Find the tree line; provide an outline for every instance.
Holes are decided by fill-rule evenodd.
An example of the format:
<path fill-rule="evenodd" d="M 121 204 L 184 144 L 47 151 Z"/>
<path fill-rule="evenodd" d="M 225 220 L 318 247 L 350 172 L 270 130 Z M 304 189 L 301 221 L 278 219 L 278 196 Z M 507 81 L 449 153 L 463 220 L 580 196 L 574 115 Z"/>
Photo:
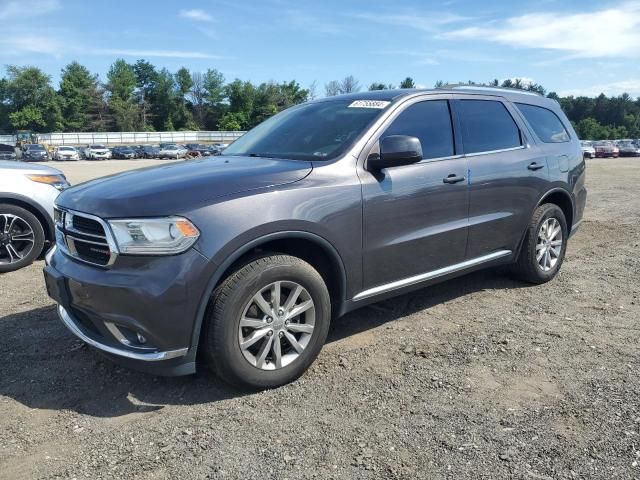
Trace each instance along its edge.
<path fill-rule="evenodd" d="M 220 72 L 212 68 L 203 72 L 191 71 L 184 67 L 174 72 L 156 66 L 145 60 L 129 63 L 119 58 L 110 67 L 104 80 L 77 62 L 72 62 L 62 69 L 58 89 L 54 88 L 51 77 L 35 66 L 7 66 L 5 76 L 0 79 L 0 132 L 11 133 L 17 130 L 31 130 L 37 132 L 220 130 L 248 130 L 281 110 L 318 97 L 316 81 L 304 89 L 297 81 L 253 83 L 236 79 L 228 83 Z M 608 97 L 603 94 L 595 98 L 580 96 L 559 97 L 555 92 L 547 92 L 543 86 L 517 79 L 482 83 L 468 81 L 463 84 L 498 86 L 527 90 L 556 99 L 561 105 L 582 139 L 640 138 L 640 98 L 634 99 L 626 94 Z M 324 95 L 329 96 L 362 91 L 363 87 L 355 77 L 349 75 L 341 80 L 331 80 L 324 85 Z M 409 76 L 396 85 L 379 82 L 370 83 L 368 90 L 417 87 L 414 80 Z M 438 81 L 436 87 L 446 86 L 446 82 Z"/>

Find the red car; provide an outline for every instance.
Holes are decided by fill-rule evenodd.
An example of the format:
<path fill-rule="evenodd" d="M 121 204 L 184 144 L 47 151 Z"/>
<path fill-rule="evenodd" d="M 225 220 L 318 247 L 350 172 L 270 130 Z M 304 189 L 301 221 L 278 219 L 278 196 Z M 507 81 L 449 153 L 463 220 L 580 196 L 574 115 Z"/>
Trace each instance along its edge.
<path fill-rule="evenodd" d="M 619 149 L 611 142 L 599 142 L 594 145 L 595 150 L 596 158 L 603 158 L 612 157 L 617 158 L 619 155 Z"/>

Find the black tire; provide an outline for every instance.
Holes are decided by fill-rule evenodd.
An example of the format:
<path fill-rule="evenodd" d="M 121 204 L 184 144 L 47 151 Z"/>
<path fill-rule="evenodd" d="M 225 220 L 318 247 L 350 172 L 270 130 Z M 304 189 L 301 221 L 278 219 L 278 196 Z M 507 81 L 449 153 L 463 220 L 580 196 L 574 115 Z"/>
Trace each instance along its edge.
<path fill-rule="evenodd" d="M 568 238 L 568 229 L 565 216 L 561 208 L 554 204 L 548 203 L 540 206 L 535 210 L 529 223 L 524 241 L 517 261 L 511 270 L 518 279 L 535 284 L 541 284 L 550 281 L 556 276 L 560 269 L 564 259 L 566 251 Z M 556 262 L 552 267 L 545 271 L 536 258 L 538 238 L 541 229 L 544 223 L 550 219 L 556 219 L 561 227 L 562 241 L 560 252 Z"/>
<path fill-rule="evenodd" d="M 17 217 L 26 223 L 31 229 L 33 233 L 33 245 L 30 251 L 26 252 L 23 258 L 17 261 L 10 263 L 0 263 L 0 274 L 17 270 L 29 265 L 40 256 L 44 247 L 45 239 L 44 229 L 38 218 L 26 209 L 10 204 L 0 204 L 0 261 L 1 262 L 10 260 L 9 251 L 3 241 L 7 239 L 1 237 L 4 226 L 5 219 L 1 217 L 4 213 Z"/>
<path fill-rule="evenodd" d="M 203 341 L 205 357 L 210 368 L 220 379 L 238 388 L 254 390 L 274 388 L 294 381 L 304 373 L 317 357 L 327 337 L 331 316 L 331 305 L 329 293 L 321 275 L 310 265 L 297 257 L 273 253 L 250 261 L 230 275 L 215 289 L 207 315 Z M 240 319 L 255 294 L 268 285 L 277 281 L 294 282 L 306 289 L 315 306 L 315 321 L 311 337 L 306 346 L 295 360 L 279 369 L 269 370 L 260 369 L 246 359 L 241 350 L 239 337 Z M 287 346 L 285 338 L 283 345 Z"/>

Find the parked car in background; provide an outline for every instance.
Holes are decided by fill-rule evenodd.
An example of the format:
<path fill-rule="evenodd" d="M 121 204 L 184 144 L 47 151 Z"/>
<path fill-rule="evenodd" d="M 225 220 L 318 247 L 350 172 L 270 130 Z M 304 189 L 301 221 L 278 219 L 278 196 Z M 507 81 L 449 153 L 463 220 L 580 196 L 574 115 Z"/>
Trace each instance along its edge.
<path fill-rule="evenodd" d="M 52 156 L 53 160 L 62 161 L 76 161 L 80 159 L 80 155 L 78 151 L 75 147 L 69 146 L 60 146 L 54 148 L 53 154 Z"/>
<path fill-rule="evenodd" d="M 143 151 L 144 145 L 135 145 L 130 147 L 135 151 L 136 157 L 137 158 L 144 158 Z"/>
<path fill-rule="evenodd" d="M 229 145 L 230 144 L 222 143 L 216 143 L 212 145 L 220 152 L 223 152 Z"/>
<path fill-rule="evenodd" d="M 85 149 L 85 155 L 88 160 L 103 160 L 112 158 L 112 154 L 110 150 L 106 146 L 98 144 L 90 145 Z"/>
<path fill-rule="evenodd" d="M 580 143 L 584 158 L 588 158 L 592 159 L 596 157 L 596 154 L 595 149 L 593 146 L 593 142 L 589 141 L 581 141 Z"/>
<path fill-rule="evenodd" d="M 142 145 L 138 150 L 138 157 L 143 158 L 154 159 L 159 157 L 160 148 L 156 146 L 148 145 Z"/>
<path fill-rule="evenodd" d="M 57 199 L 59 247 L 46 259 L 45 280 L 62 322 L 83 341 L 126 363 L 160 374 L 192 374 L 200 357 L 225 381 L 248 389 L 274 388 L 296 379 L 311 365 L 325 343 L 331 320 L 362 306 L 482 268 L 508 264 L 519 278 L 537 285 L 552 280 L 561 269 L 569 238 L 580 226 L 586 201 L 585 163 L 575 131 L 557 102 L 535 94 L 495 88 L 487 89 L 385 90 L 332 97 L 291 107 L 260 124 L 226 149 L 221 161 L 182 162 L 101 178 L 66 191 Z"/>
<path fill-rule="evenodd" d="M 27 144 L 23 147 L 22 160 L 26 162 L 32 162 L 47 161 L 50 159 L 49 154 L 43 145 L 39 144 Z"/>
<path fill-rule="evenodd" d="M 120 146 L 112 148 L 112 157 L 118 159 L 133 159 L 137 156 L 136 152 L 132 147 L 126 146 Z"/>
<path fill-rule="evenodd" d="M 594 144 L 594 148 L 596 153 L 596 158 L 603 158 L 612 157 L 617 158 L 619 155 L 619 149 L 615 146 L 613 142 L 609 141 L 602 141 Z"/>
<path fill-rule="evenodd" d="M 5 160 L 5 161 L 10 160 L 16 160 L 17 156 L 16 155 L 15 147 L 12 145 L 4 144 L 0 144 L 0 161 Z"/>
<path fill-rule="evenodd" d="M 0 273 L 10 272 L 28 265 L 41 255 L 44 249 L 55 242 L 53 213 L 55 200 L 60 192 L 69 186 L 62 172 L 51 167 L 39 165 L 28 165 L 18 162 L 0 161 Z"/>
<path fill-rule="evenodd" d="M 196 144 L 186 144 L 185 146 L 189 151 L 194 152 L 198 152 L 202 156 L 211 156 L 216 155 L 220 152 L 217 148 L 212 145 Z"/>
<path fill-rule="evenodd" d="M 175 159 L 184 158 L 188 151 L 185 147 L 175 144 L 169 144 L 159 150 L 158 154 L 158 158 L 165 158 L 169 159 L 173 158 Z"/>
<path fill-rule="evenodd" d="M 618 148 L 619 148 L 619 156 L 624 157 L 631 157 L 640 156 L 640 147 L 636 144 L 631 141 L 626 141 L 628 142 L 621 143 Z"/>

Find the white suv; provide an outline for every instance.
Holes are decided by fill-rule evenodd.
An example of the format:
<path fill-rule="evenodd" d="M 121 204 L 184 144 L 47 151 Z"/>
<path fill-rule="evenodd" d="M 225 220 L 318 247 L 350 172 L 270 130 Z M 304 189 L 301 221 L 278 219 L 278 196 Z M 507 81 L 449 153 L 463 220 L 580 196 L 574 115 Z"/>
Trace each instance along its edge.
<path fill-rule="evenodd" d="M 106 146 L 102 145 L 90 145 L 85 150 L 85 154 L 88 160 L 112 159 L 112 153 Z"/>
<path fill-rule="evenodd" d="M 52 244 L 55 240 L 53 212 L 54 202 L 60 192 L 70 185 L 60 170 L 41 165 L 10 161 L 0 161 L 0 273 L 14 271 L 30 264 L 40 256 L 47 244 Z"/>

